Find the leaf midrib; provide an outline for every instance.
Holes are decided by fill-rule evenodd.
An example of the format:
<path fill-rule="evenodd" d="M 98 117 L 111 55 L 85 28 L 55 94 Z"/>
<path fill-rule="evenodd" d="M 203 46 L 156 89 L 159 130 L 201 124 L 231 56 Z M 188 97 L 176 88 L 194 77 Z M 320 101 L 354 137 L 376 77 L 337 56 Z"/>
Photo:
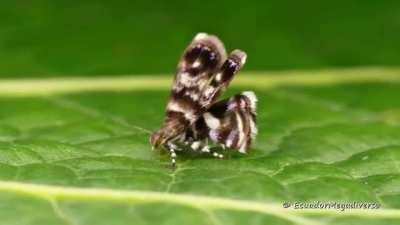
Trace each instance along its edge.
<path fill-rule="evenodd" d="M 98 188 L 86 188 L 70 187 L 27 183 L 7 181 L 0 181 L 0 192 L 9 192 L 33 196 L 47 200 L 52 199 L 61 200 L 65 199 L 72 200 L 90 201 L 95 200 L 109 201 L 131 203 L 170 203 L 182 205 L 205 210 L 214 210 L 223 209 L 241 211 L 251 211 L 286 218 L 290 215 L 292 216 L 301 215 L 322 215 L 345 216 L 356 216 L 370 218 L 400 218 L 400 210 L 396 209 L 386 209 L 368 210 L 354 209 L 342 211 L 331 209 L 317 209 L 297 210 L 292 208 L 286 209 L 276 203 L 263 203 L 254 201 L 196 195 L 161 192 L 132 190 L 125 190 Z"/>
<path fill-rule="evenodd" d="M 39 96 L 56 94 L 61 93 L 73 93 L 85 91 L 118 91 L 166 89 L 170 88 L 171 82 L 173 76 L 140 75 L 130 76 L 77 77 L 49 78 L 35 79 L 10 79 L 0 80 L 0 96 Z M 283 86 L 314 85 L 328 85 L 346 83 L 373 82 L 400 82 L 400 68 L 370 68 L 343 69 L 338 69 L 314 71 L 299 71 L 277 72 L 244 72 L 239 74 L 231 84 L 235 87 L 252 87 L 273 88 Z"/>

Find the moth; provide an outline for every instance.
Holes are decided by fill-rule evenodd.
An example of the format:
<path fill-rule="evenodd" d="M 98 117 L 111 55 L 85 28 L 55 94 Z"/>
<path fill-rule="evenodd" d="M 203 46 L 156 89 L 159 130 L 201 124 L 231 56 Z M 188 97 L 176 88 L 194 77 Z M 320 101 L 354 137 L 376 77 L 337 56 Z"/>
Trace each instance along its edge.
<path fill-rule="evenodd" d="M 256 118 L 256 95 L 251 91 L 246 91 L 226 99 L 218 101 L 219 97 L 229 85 L 235 75 L 245 65 L 247 54 L 240 50 L 234 50 L 227 56 L 223 43 L 216 36 L 199 32 L 185 50 L 178 64 L 169 100 L 166 107 L 165 117 L 161 128 L 150 136 L 150 142 L 153 148 L 163 148 L 170 153 L 172 167 L 176 164 L 177 151 L 187 149 L 210 154 L 218 158 L 223 158 L 223 155 L 213 150 L 212 145 L 226 149 L 236 150 L 242 153 L 246 153 L 257 135 Z"/>

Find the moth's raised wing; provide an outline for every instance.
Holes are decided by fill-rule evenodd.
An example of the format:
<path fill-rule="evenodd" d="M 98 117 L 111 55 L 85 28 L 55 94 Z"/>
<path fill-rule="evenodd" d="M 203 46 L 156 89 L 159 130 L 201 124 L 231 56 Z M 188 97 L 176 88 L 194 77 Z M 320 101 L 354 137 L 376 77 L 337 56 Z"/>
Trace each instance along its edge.
<path fill-rule="evenodd" d="M 222 42 L 216 36 L 200 33 L 194 39 L 185 51 L 179 63 L 177 73 L 173 85 L 170 100 L 166 110 L 176 111 L 180 110 L 191 123 L 195 122 L 210 105 L 215 102 L 220 95 L 229 84 L 233 77 L 242 67 L 246 60 L 246 54 L 239 50 L 235 50 L 226 58 L 226 53 Z"/>
<path fill-rule="evenodd" d="M 239 152 L 246 153 L 250 145 L 255 138 L 257 133 L 256 118 L 256 104 L 257 100 L 255 94 L 252 92 L 244 92 L 230 98 L 222 100 L 213 104 L 201 117 L 196 124 L 196 131 L 199 138 L 209 138 L 215 142 L 232 149 L 237 149 Z"/>
<path fill-rule="evenodd" d="M 210 81 L 213 76 L 221 67 L 226 59 L 226 52 L 222 42 L 216 36 L 200 33 L 193 40 L 185 50 L 179 62 L 176 74 L 173 83 L 170 97 L 166 109 L 166 115 L 162 126 L 157 132 L 153 133 L 150 139 L 151 144 L 156 148 L 172 140 L 179 138 L 202 114 L 204 110 L 201 103 L 204 89 L 208 86 Z"/>
<path fill-rule="evenodd" d="M 199 33 L 193 40 L 184 52 L 179 62 L 176 75 L 173 84 L 171 92 L 171 96 L 167 105 L 167 117 L 169 112 L 181 113 L 190 124 L 194 123 L 201 115 L 203 110 L 204 92 L 214 76 L 220 69 L 226 59 L 226 52 L 222 42 L 215 36 L 203 33 Z"/>

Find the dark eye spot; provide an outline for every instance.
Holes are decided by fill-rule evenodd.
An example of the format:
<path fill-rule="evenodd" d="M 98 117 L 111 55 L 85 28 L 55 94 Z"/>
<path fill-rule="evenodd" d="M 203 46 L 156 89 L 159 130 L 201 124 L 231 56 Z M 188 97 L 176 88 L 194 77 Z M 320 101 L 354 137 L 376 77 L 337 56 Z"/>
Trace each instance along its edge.
<path fill-rule="evenodd" d="M 203 48 L 201 45 L 197 45 L 195 46 L 191 49 L 188 50 L 185 55 L 185 60 L 186 58 L 187 62 L 192 63 L 199 57 L 202 51 L 202 47 Z"/>
<path fill-rule="evenodd" d="M 237 63 L 230 59 L 228 59 L 225 63 L 223 67 L 225 73 L 227 73 L 232 74 L 236 72 L 238 65 Z"/>
<path fill-rule="evenodd" d="M 206 47 L 202 49 L 201 56 L 201 61 L 205 68 L 214 68 L 217 63 L 217 54 L 209 48 Z"/>

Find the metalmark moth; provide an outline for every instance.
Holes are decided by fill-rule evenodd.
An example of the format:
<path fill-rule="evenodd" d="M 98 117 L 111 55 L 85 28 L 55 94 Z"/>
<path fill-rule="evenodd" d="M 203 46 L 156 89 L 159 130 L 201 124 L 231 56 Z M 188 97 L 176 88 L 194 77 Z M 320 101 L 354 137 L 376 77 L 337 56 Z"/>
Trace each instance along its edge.
<path fill-rule="evenodd" d="M 176 151 L 190 150 L 208 153 L 218 158 L 223 158 L 222 154 L 213 151 L 210 147 L 211 141 L 215 145 L 245 153 L 247 153 L 250 145 L 257 135 L 256 118 L 256 105 L 257 99 L 254 92 L 248 91 L 237 94 L 229 98 L 217 101 L 219 97 L 228 86 L 236 73 L 242 68 L 246 61 L 247 54 L 240 50 L 234 50 L 227 56 L 223 43 L 216 36 L 203 33 L 198 33 L 184 52 L 179 62 L 172 88 L 170 97 L 166 107 L 166 113 L 164 121 L 160 129 L 151 135 L 150 142 L 153 148 L 162 148 L 168 150 L 170 154 L 172 165 L 176 165 Z"/>

